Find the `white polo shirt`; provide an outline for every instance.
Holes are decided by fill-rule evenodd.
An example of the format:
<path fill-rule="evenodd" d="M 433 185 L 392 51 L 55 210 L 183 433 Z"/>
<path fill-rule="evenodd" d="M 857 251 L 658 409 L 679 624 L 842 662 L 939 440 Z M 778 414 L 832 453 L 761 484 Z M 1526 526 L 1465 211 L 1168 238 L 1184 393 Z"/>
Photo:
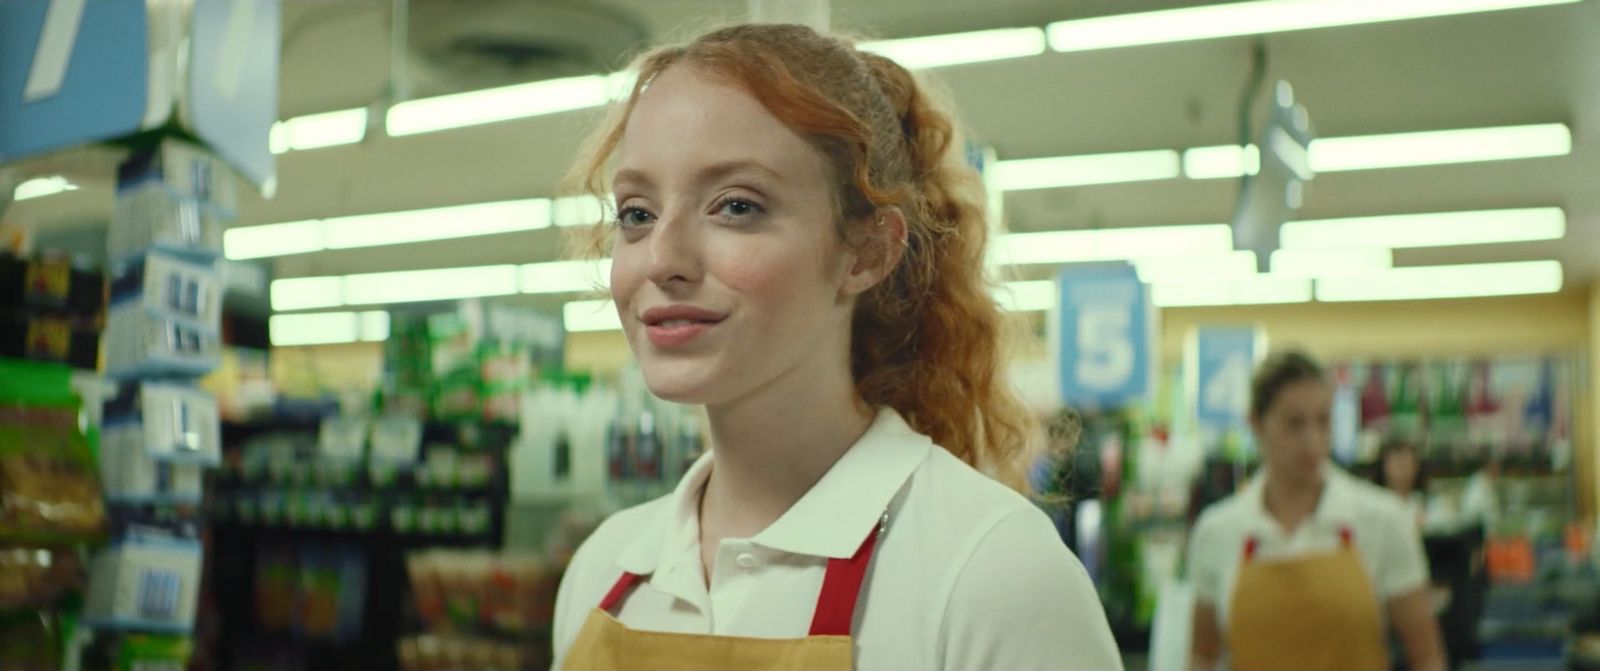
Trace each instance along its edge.
<path fill-rule="evenodd" d="M 1205 509 L 1191 535 L 1187 569 L 1198 600 L 1215 606 L 1222 629 L 1227 630 L 1232 597 L 1247 538 L 1259 538 L 1256 561 L 1267 561 L 1335 550 L 1340 542 L 1340 528 L 1349 528 L 1381 607 L 1389 600 L 1427 586 L 1429 575 L 1424 553 L 1414 522 L 1403 501 L 1390 492 L 1352 476 L 1330 463 L 1324 469 L 1326 484 L 1313 516 L 1289 534 L 1264 509 L 1264 474 L 1257 475 L 1243 490 Z"/>
<path fill-rule="evenodd" d="M 672 495 L 613 515 L 578 549 L 560 587 L 552 636 L 557 670 L 587 617 L 624 570 L 649 577 L 624 602 L 617 617 L 626 625 L 640 630 L 764 638 L 799 638 L 807 635 L 828 559 L 852 556 L 888 509 L 888 524 L 875 552 L 856 610 L 854 631 L 856 669 L 1057 669 L 1116 671 L 1122 664 L 1094 585 L 1046 515 L 1022 496 L 979 473 L 910 428 L 896 412 L 884 408 L 861 439 L 784 515 L 753 538 L 724 540 L 719 547 L 709 591 L 701 571 L 697 500 L 712 467 L 709 454 L 694 465 Z"/>

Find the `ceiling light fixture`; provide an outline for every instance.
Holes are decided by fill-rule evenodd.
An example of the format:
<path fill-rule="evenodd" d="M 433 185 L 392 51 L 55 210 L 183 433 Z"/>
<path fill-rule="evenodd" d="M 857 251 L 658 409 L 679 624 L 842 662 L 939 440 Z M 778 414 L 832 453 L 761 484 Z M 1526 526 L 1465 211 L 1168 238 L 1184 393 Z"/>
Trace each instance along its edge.
<path fill-rule="evenodd" d="M 551 226 L 551 202 L 547 199 L 535 198 L 406 211 L 323 219 L 325 247 L 329 249 L 339 249 L 420 242 L 542 229 Z"/>
<path fill-rule="evenodd" d="M 1555 293 L 1563 286 L 1563 270 L 1560 262 L 1552 260 L 1395 268 L 1366 274 L 1317 280 L 1317 300 L 1334 302 L 1339 301 L 1417 300 Z"/>
<path fill-rule="evenodd" d="M 1182 307 L 1281 304 L 1309 302 L 1313 297 L 1312 283 L 1310 279 L 1276 277 L 1269 275 L 1255 275 L 1233 279 L 1171 282 L 1165 282 L 1152 285 L 1151 296 L 1153 304 L 1159 307 Z"/>
<path fill-rule="evenodd" d="M 609 102 L 612 87 L 620 86 L 616 79 L 603 75 L 576 76 L 406 101 L 391 107 L 386 118 L 386 130 L 390 136 L 404 136 L 600 106 Z"/>
<path fill-rule="evenodd" d="M 1133 263 L 1140 280 L 1147 284 L 1192 280 L 1202 280 L 1247 277 L 1255 274 L 1257 269 L 1256 252 L 1240 250 L 1219 253 L 1135 259 Z"/>
<path fill-rule="evenodd" d="M 992 265 L 1023 265 L 1097 261 L 1109 261 L 1230 252 L 1233 244 L 1231 228 L 1225 224 L 1167 226 L 1005 234 L 995 238 L 989 252 Z"/>
<path fill-rule="evenodd" d="M 1351 247 L 1327 249 L 1278 249 L 1271 254 L 1271 274 L 1280 277 L 1297 277 L 1306 278 L 1329 277 L 1366 273 L 1393 268 L 1393 254 L 1391 249 L 1371 247 Z"/>
<path fill-rule="evenodd" d="M 78 190 L 77 186 L 62 176 L 53 176 L 27 180 L 16 186 L 12 194 L 14 200 L 19 201 L 39 198 L 66 192 Z"/>
<path fill-rule="evenodd" d="M 1181 175 L 1179 153 L 1172 150 L 1149 150 L 1132 152 L 1005 160 L 994 163 L 995 184 L 1003 191 L 1010 191 L 1173 179 Z"/>
<path fill-rule="evenodd" d="M 993 297 L 1002 309 L 1009 312 L 1048 311 L 1057 303 L 1058 297 L 1057 283 L 1052 280 L 1040 280 L 1038 281 L 1010 281 L 995 287 L 993 291 Z"/>
<path fill-rule="evenodd" d="M 552 205 L 550 199 L 537 198 L 331 218 L 327 219 L 232 228 L 224 232 L 224 254 L 229 259 L 260 258 L 338 249 L 400 244 L 535 230 L 549 227 L 552 222 Z"/>
<path fill-rule="evenodd" d="M 521 292 L 526 293 L 569 293 L 602 291 L 608 285 L 612 262 L 609 258 L 595 261 L 577 260 L 526 264 L 519 268 Z"/>
<path fill-rule="evenodd" d="M 1400 248 L 1433 247 L 1519 242 L 1562 239 L 1566 234 L 1566 218 L 1564 211 L 1557 207 L 1532 208 L 1376 216 L 1288 222 L 1282 227 L 1280 238 L 1282 248 L 1316 250 L 1353 247 Z"/>
<path fill-rule="evenodd" d="M 1062 21 L 1047 25 L 1049 47 L 1060 52 L 1069 52 L 1242 36 L 1396 21 L 1574 3 L 1581 0 L 1407 0 L 1403 2 L 1387 0 L 1255 0 L 1185 8 Z"/>
<path fill-rule="evenodd" d="M 379 305 L 396 303 L 451 300 L 468 298 L 510 295 L 518 292 L 517 266 L 508 264 L 500 265 L 373 273 L 343 276 L 343 296 L 345 305 Z"/>
<path fill-rule="evenodd" d="M 344 304 L 343 278 L 338 276 L 323 276 L 280 279 L 271 282 L 269 291 L 272 310 L 277 312 L 335 307 Z"/>
<path fill-rule="evenodd" d="M 621 321 L 611 300 L 585 300 L 568 302 L 563 305 L 563 322 L 566 332 L 587 332 L 621 330 Z"/>
<path fill-rule="evenodd" d="M 383 311 L 368 311 L 364 312 L 333 312 L 272 315 L 269 320 L 270 343 L 275 347 L 352 343 L 357 342 L 381 342 L 388 338 L 390 327 L 389 313 Z"/>
<path fill-rule="evenodd" d="M 1322 138 L 1312 140 L 1308 153 L 1312 172 L 1337 172 L 1523 159 L 1569 155 L 1572 148 L 1571 131 L 1564 123 L 1529 125 Z M 1259 172 L 1259 154 L 1255 146 L 1221 145 L 1191 148 L 1183 152 L 1184 175 L 1191 179 L 1237 178 Z"/>
<path fill-rule="evenodd" d="M 364 107 L 295 117 L 275 123 L 272 128 L 269 140 L 274 154 L 358 143 L 364 138 L 368 123 L 368 110 Z"/>
<path fill-rule="evenodd" d="M 1310 165 L 1313 172 L 1332 172 L 1510 160 L 1569 155 L 1572 149 L 1571 131 L 1564 123 L 1541 124 L 1315 139 L 1310 146 Z"/>
<path fill-rule="evenodd" d="M 1045 33 L 1042 29 L 1029 27 L 987 30 L 860 43 L 857 48 L 890 58 L 908 69 L 922 69 L 1033 56 L 1044 53 L 1047 49 Z"/>

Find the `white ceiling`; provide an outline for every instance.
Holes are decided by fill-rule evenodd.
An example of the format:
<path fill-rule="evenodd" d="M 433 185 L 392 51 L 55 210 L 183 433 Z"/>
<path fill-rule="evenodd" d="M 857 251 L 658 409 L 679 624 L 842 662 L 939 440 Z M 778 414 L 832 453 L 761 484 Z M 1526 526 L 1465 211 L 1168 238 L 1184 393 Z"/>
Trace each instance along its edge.
<path fill-rule="evenodd" d="M 1268 36 L 1269 77 L 1289 80 L 1310 111 L 1319 135 L 1335 136 L 1549 122 L 1568 122 L 1574 133 L 1573 155 L 1560 158 L 1321 175 L 1313 184 L 1301 216 L 1308 218 L 1546 205 L 1562 205 L 1570 215 L 1567 241 L 1401 252 L 1401 264 L 1557 258 L 1567 265 L 1569 286 L 1591 282 L 1600 272 L 1600 1 L 1575 5 Z M 1001 159 L 1215 145 L 1236 142 L 1237 105 L 1249 68 L 1252 39 L 1241 38 L 1035 57 L 938 69 L 973 137 L 996 147 Z M 246 196 L 241 204 L 240 225 L 547 195 L 597 115 L 589 110 L 402 138 L 370 137 L 361 144 L 280 155 L 275 199 Z M 285 0 L 281 104 L 282 117 L 367 105 L 381 95 L 387 80 L 388 2 L 347 0 Z M 1006 213 L 1014 231 L 1215 222 L 1229 219 L 1237 186 L 1232 180 L 1178 180 L 1010 193 Z M 879 38 L 1045 23 L 1097 14 L 1206 3 L 1145 0 L 1000 1 L 854 0 L 833 3 L 834 26 Z M 549 230 L 415 245 L 340 251 L 279 258 L 275 270 L 284 277 L 549 260 L 559 257 L 559 232 Z M 743 17 L 744 0 L 593 0 L 650 36 L 683 36 L 700 27 Z M 94 188 L 17 203 L 11 215 L 36 223 L 65 226 L 105 220 L 110 208 L 106 190 Z M 434 11 L 427 20 L 447 22 L 451 13 Z M 483 0 L 459 0 L 463 13 Z"/>

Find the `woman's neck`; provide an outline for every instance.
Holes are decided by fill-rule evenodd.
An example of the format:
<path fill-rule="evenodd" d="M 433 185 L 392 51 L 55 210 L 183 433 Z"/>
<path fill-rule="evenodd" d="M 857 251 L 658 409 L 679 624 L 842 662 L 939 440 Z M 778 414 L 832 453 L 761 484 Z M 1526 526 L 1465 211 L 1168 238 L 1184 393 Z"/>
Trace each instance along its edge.
<path fill-rule="evenodd" d="M 1287 480 L 1281 477 L 1275 477 L 1269 472 L 1266 477 L 1263 495 L 1264 499 L 1263 503 L 1270 516 L 1281 525 L 1285 531 L 1292 532 L 1302 523 L 1314 514 L 1326 485 L 1326 478 L 1319 473 L 1313 481 L 1297 482 Z"/>
<path fill-rule="evenodd" d="M 773 523 L 800 499 L 866 431 L 873 419 L 872 410 L 858 397 L 846 363 L 829 375 L 830 366 L 800 366 L 744 399 L 707 407 L 713 463 L 700 505 L 701 533 L 703 541 L 751 537 Z"/>

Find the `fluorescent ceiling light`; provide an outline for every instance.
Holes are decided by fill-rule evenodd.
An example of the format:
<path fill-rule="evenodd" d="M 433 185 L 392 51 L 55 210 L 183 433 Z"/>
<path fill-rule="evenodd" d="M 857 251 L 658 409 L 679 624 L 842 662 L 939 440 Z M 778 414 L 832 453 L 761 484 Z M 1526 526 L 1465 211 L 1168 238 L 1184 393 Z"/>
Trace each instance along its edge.
<path fill-rule="evenodd" d="M 1288 222 L 1281 229 L 1281 246 L 1286 249 L 1319 249 L 1356 247 L 1405 248 L 1485 244 L 1561 239 L 1565 236 L 1566 218 L 1563 210 L 1556 207 L 1379 216 Z"/>
<path fill-rule="evenodd" d="M 605 218 L 606 210 L 605 204 L 602 200 L 591 195 L 579 195 L 562 197 L 555 199 L 553 205 L 553 222 L 559 227 L 582 226 L 587 225 L 591 226 L 599 223 Z"/>
<path fill-rule="evenodd" d="M 995 183 L 1002 191 L 1008 191 L 1171 179 L 1181 174 L 1179 153 L 1170 149 L 1132 152 L 998 161 L 995 165 Z"/>
<path fill-rule="evenodd" d="M 1058 291 L 1056 282 L 1051 280 L 1017 281 L 1008 282 L 994 288 L 993 295 L 1002 310 L 1013 312 L 1044 311 L 1051 309 L 1058 301 Z"/>
<path fill-rule="evenodd" d="M 1175 281 L 1233 278 L 1255 275 L 1257 268 L 1256 254 L 1252 251 L 1243 250 L 1209 254 L 1160 257 L 1134 260 L 1133 264 L 1141 281 L 1150 284 Z"/>
<path fill-rule="evenodd" d="M 12 195 L 14 200 L 20 201 L 48 196 L 70 191 L 76 191 L 78 187 L 65 178 L 58 176 L 54 176 L 27 180 L 16 186 Z"/>
<path fill-rule="evenodd" d="M 1009 234 L 997 237 L 990 249 L 991 261 L 998 264 L 1018 265 L 1121 260 L 1229 252 L 1233 245 L 1231 228 L 1225 224 L 1196 225 L 1125 228 Z"/>
<path fill-rule="evenodd" d="M 323 220 L 325 245 L 329 249 L 338 249 L 397 244 L 534 230 L 548 227 L 551 223 L 551 202 L 547 199 L 538 198 L 334 218 Z"/>
<path fill-rule="evenodd" d="M 1227 145 L 1192 148 L 1184 151 L 1182 157 L 1184 175 L 1191 179 L 1237 178 L 1246 174 L 1256 174 L 1259 170 L 1259 151 L 1253 143 L 1242 148 L 1237 145 Z"/>
<path fill-rule="evenodd" d="M 1152 285 L 1151 291 L 1152 303 L 1161 307 L 1219 306 L 1294 303 L 1311 301 L 1313 291 L 1311 280 L 1298 278 L 1285 278 L 1266 275 L 1256 275 L 1228 280 L 1216 280 L 1165 282 Z"/>
<path fill-rule="evenodd" d="M 274 154 L 358 143 L 364 138 L 368 122 L 368 110 L 364 108 L 355 108 L 291 118 L 274 124 L 269 140 Z"/>
<path fill-rule="evenodd" d="M 1567 155 L 1572 152 L 1571 132 L 1564 123 L 1530 125 L 1317 139 L 1312 142 L 1310 149 L 1310 165 L 1314 173 L 1506 160 Z"/>
<path fill-rule="evenodd" d="M 536 198 L 407 211 L 338 217 L 329 219 L 232 228 L 224 233 L 224 254 L 231 259 L 259 258 L 337 249 L 410 243 L 533 230 L 550 227 L 552 219 L 550 199 Z"/>
<path fill-rule="evenodd" d="M 1047 46 L 1044 30 L 1037 28 L 1029 27 L 977 31 L 860 43 L 858 49 L 887 57 L 909 69 L 921 69 L 1032 56 L 1044 53 Z"/>
<path fill-rule="evenodd" d="M 224 231 L 223 240 L 226 258 L 234 260 L 271 257 L 319 251 L 323 249 L 323 229 L 319 220 L 283 223 L 233 228 Z"/>
<path fill-rule="evenodd" d="M 1397 268 L 1361 275 L 1321 279 L 1317 283 L 1317 299 L 1324 301 L 1412 300 L 1552 293 L 1561 290 L 1563 283 L 1563 269 L 1557 260 Z"/>
<path fill-rule="evenodd" d="M 387 339 L 389 332 L 389 313 L 382 311 L 363 312 L 335 312 L 276 315 L 270 316 L 269 329 L 272 345 L 276 347 L 348 343 L 366 341 L 382 341 Z"/>
<path fill-rule="evenodd" d="M 1271 258 L 1271 274 L 1281 277 L 1300 277 L 1305 278 L 1328 277 L 1367 273 L 1393 267 L 1393 254 L 1390 248 L 1375 248 L 1350 247 L 1326 249 L 1278 249 L 1273 252 Z"/>
<path fill-rule="evenodd" d="M 527 264 L 520 267 L 520 285 L 522 293 L 551 293 L 592 292 L 601 290 L 608 285 L 611 266 L 610 258 L 597 261 L 587 261 L 577 260 Z"/>
<path fill-rule="evenodd" d="M 563 304 L 563 317 L 564 327 L 567 332 L 583 332 L 621 330 L 621 321 L 611 300 L 587 300 L 585 301 L 571 301 Z"/>
<path fill-rule="evenodd" d="M 336 276 L 276 279 L 270 285 L 270 298 L 273 311 L 288 311 L 335 307 L 343 304 L 343 278 Z"/>
<path fill-rule="evenodd" d="M 1177 9 L 1082 19 L 1052 23 L 1047 28 L 1051 49 L 1067 52 L 1314 29 L 1573 3 L 1580 0 L 1347 0 L 1256 0 Z"/>
<path fill-rule="evenodd" d="M 517 293 L 517 267 L 509 265 L 502 265 L 375 273 L 344 276 L 344 304 L 349 305 L 370 305 L 508 295 Z"/>
<path fill-rule="evenodd" d="M 402 102 L 390 108 L 386 121 L 387 133 L 392 136 L 403 136 L 599 106 L 606 104 L 610 100 L 609 87 L 614 80 L 602 75 L 583 76 L 548 80 Z"/>

